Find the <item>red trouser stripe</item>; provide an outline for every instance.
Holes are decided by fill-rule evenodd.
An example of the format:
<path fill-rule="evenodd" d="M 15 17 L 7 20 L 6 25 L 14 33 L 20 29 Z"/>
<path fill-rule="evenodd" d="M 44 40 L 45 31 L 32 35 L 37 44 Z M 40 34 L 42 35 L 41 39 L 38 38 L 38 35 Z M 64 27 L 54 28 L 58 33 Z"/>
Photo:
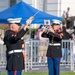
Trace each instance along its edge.
<path fill-rule="evenodd" d="M 14 69 L 14 75 L 18 74 L 17 73 L 16 69 L 15 71 Z"/>

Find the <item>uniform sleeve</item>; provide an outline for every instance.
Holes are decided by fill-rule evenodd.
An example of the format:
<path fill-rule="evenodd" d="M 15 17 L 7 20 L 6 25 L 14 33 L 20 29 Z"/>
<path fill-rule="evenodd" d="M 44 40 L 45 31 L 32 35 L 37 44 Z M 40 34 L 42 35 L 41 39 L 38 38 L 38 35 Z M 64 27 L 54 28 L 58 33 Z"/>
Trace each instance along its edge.
<path fill-rule="evenodd" d="M 48 38 L 47 33 L 44 33 L 44 31 L 41 35 L 42 37 L 47 38 Z"/>
<path fill-rule="evenodd" d="M 20 30 L 16 37 L 16 39 L 19 39 L 25 35 L 25 33 L 30 29 L 27 28 L 26 30 L 22 29 L 21 32 Z"/>
<path fill-rule="evenodd" d="M 23 29 L 22 29 L 16 34 L 12 33 L 6 36 L 7 40 L 11 43 L 14 43 L 21 39 L 21 37 L 23 37 L 26 32 L 29 30 L 27 28 L 26 31 Z"/>
<path fill-rule="evenodd" d="M 59 35 L 58 37 L 58 35 L 51 32 L 48 32 L 47 35 L 48 38 L 53 37 L 55 38 L 53 39 L 62 40 L 60 37 Z"/>

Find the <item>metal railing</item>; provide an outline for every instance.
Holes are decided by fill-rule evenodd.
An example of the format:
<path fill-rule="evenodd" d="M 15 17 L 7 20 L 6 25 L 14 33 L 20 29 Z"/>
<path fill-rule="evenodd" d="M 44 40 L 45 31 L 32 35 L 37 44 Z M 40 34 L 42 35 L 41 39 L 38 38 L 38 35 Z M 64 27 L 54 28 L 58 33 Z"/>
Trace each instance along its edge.
<path fill-rule="evenodd" d="M 2 75 L 2 73 L 6 73 L 6 46 L 4 45 L 0 45 L 0 75 Z"/>
<path fill-rule="evenodd" d="M 34 68 L 39 66 L 47 66 L 47 61 L 45 60 L 46 59 L 46 55 L 45 54 L 44 55 L 42 55 L 43 53 L 41 51 L 46 52 L 47 50 L 46 48 L 48 46 L 48 42 L 45 41 L 38 41 L 38 40 L 29 40 L 29 41 L 27 40 L 27 41 L 25 41 L 25 50 L 27 54 L 27 59 L 25 64 L 25 70 L 27 72 L 28 70 L 32 70 Z M 71 71 L 74 71 L 75 69 L 74 69 L 74 54 L 73 54 L 73 51 L 74 49 L 73 49 L 74 44 L 72 40 L 62 40 L 62 47 L 61 50 L 62 50 L 62 58 L 61 58 L 61 65 L 69 65 L 71 69 Z M 42 53 L 39 57 L 39 53 Z M 41 61 L 40 61 L 40 57 L 41 57 Z M 42 50 L 40 48 L 42 48 Z M 46 47 L 43 46 L 46 46 Z M 42 47 L 41 46 L 42 46 Z M 40 49 L 40 50 L 39 50 Z M 45 50 L 45 51 L 44 50 Z M 45 56 L 44 55 L 45 55 Z"/>
<path fill-rule="evenodd" d="M 38 67 L 41 66 L 47 66 L 46 55 L 46 53 L 48 45 L 48 41 L 44 41 L 34 40 L 25 40 L 25 51 L 27 55 L 26 57 L 25 68 L 25 72 L 29 72 L 28 71 Z M 75 71 L 75 66 L 74 68 L 75 64 L 75 59 L 74 55 L 75 55 L 73 52 L 74 48 L 75 50 L 74 45 L 74 41 L 70 40 L 62 40 L 62 46 L 61 51 L 62 49 L 62 55 L 63 57 L 61 59 L 61 63 L 59 64 L 64 65 L 69 65 L 71 70 L 71 71 Z M 5 45 L 0 45 L 0 70 L 1 72 L 0 73 L 3 71 L 4 73 L 5 71 L 2 70 L 6 70 L 5 69 L 6 65 L 6 49 Z"/>

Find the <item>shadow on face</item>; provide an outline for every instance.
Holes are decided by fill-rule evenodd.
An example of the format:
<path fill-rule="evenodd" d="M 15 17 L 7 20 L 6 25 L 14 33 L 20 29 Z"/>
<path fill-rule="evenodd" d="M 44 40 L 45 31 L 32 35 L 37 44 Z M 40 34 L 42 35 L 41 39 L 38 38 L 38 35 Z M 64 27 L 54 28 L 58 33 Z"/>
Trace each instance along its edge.
<path fill-rule="evenodd" d="M 16 32 L 19 32 L 20 26 L 17 24 L 11 24 L 10 27 L 10 29 Z"/>
<path fill-rule="evenodd" d="M 53 28 L 55 31 L 60 29 L 60 25 L 54 25 Z"/>

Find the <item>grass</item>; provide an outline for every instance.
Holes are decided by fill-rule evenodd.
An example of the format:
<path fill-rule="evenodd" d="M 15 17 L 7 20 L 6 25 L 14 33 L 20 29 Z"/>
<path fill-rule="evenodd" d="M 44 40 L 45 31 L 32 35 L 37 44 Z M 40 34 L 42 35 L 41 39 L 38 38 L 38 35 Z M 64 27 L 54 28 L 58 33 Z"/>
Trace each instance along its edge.
<path fill-rule="evenodd" d="M 48 75 L 48 73 L 46 72 L 34 72 L 30 73 L 25 73 L 22 75 Z M 61 74 L 59 75 L 75 75 L 75 72 L 61 72 Z"/>
<path fill-rule="evenodd" d="M 23 73 L 22 75 L 48 75 L 48 73 L 46 72 L 31 72 L 27 73 Z M 75 72 L 61 72 L 61 74 L 59 75 L 75 75 Z M 0 74 L 1 75 L 8 75 L 6 74 Z"/>

